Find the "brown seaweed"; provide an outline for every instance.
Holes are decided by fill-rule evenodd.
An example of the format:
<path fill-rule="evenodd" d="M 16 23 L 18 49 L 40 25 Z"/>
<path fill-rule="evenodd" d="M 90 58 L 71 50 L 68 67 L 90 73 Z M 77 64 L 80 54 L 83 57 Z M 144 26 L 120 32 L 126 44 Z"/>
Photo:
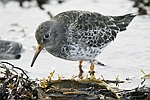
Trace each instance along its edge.
<path fill-rule="evenodd" d="M 117 88 L 109 87 L 108 84 L 111 83 L 122 83 L 125 81 L 119 81 L 118 76 L 115 81 L 109 80 L 104 80 L 97 79 L 93 76 L 88 77 L 80 79 L 76 79 L 77 77 L 73 75 L 71 79 L 64 79 L 64 75 L 58 75 L 58 79 L 57 80 L 53 80 L 52 78 L 54 74 L 54 71 L 50 73 L 50 75 L 46 78 L 45 78 L 38 80 L 31 80 L 28 75 L 26 71 L 19 67 L 17 67 L 12 64 L 8 62 L 2 62 L 4 61 L 0 62 L 0 100 L 51 100 L 150 100 L 150 87 L 148 87 L 144 86 L 135 88 L 136 89 L 126 90 Z M 145 80 L 144 78 L 144 81 L 140 83 L 143 84 Z"/>

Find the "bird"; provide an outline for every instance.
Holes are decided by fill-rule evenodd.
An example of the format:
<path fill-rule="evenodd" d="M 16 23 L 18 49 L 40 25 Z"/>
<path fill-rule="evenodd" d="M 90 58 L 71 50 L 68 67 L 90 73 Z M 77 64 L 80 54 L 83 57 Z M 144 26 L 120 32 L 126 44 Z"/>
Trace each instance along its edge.
<path fill-rule="evenodd" d="M 0 60 L 9 60 L 16 59 L 20 59 L 21 55 L 21 54 L 23 51 L 24 50 L 22 44 L 21 44 L 17 42 L 5 40 L 0 40 Z"/>
<path fill-rule="evenodd" d="M 35 36 L 37 43 L 37 45 L 35 53 L 31 63 L 31 67 L 33 66 L 36 59 L 43 48 L 44 48 L 51 54 L 56 57 L 67 60 L 75 61 L 79 61 L 79 71 L 83 72 L 82 67 L 82 62 L 85 61 L 90 61 L 90 69 L 89 73 L 94 75 L 94 65 L 93 60 L 94 62 L 95 57 L 97 57 L 108 44 L 114 40 L 119 32 L 127 30 L 126 29 L 126 28 L 130 23 L 136 15 L 132 13 L 123 15 L 121 16 L 108 16 L 95 12 L 76 10 L 73 10 L 69 11 L 65 11 L 60 13 L 56 15 L 48 21 L 43 22 L 39 25 L 37 29 L 36 28 Z"/>

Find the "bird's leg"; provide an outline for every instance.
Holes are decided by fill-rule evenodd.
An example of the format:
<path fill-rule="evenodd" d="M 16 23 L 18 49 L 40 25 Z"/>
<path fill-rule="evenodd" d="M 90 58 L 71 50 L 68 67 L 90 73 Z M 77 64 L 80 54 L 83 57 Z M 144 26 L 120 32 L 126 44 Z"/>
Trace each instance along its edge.
<path fill-rule="evenodd" d="M 94 70 L 94 66 L 93 62 L 91 62 L 89 74 L 90 72 L 90 75 L 94 75 L 95 71 Z"/>
<path fill-rule="evenodd" d="M 82 60 L 80 60 L 79 63 L 79 71 L 83 71 L 82 68 Z"/>
<path fill-rule="evenodd" d="M 81 77 L 83 73 L 82 66 L 82 60 L 80 60 L 79 63 L 79 77 Z"/>

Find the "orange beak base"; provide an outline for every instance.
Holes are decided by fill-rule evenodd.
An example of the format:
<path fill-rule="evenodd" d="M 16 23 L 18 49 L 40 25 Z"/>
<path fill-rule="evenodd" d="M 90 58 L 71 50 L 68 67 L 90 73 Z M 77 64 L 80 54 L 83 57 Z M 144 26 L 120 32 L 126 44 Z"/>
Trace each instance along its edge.
<path fill-rule="evenodd" d="M 44 47 L 39 44 L 38 45 L 36 48 L 36 51 L 33 58 L 31 65 L 31 68 L 33 66 L 36 59 L 41 51 Z"/>

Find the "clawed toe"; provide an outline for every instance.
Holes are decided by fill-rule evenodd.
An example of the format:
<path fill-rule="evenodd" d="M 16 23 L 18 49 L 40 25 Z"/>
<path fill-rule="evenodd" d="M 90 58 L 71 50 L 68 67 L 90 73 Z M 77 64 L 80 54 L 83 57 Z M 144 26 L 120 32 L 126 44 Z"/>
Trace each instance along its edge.
<path fill-rule="evenodd" d="M 90 75 L 94 75 L 95 71 L 89 71 Z"/>

